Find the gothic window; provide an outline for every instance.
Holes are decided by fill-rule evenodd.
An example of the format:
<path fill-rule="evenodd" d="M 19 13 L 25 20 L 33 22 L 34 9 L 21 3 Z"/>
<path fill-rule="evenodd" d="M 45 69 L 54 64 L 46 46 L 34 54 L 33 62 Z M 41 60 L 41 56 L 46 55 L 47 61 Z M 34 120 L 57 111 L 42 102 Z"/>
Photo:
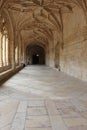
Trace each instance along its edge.
<path fill-rule="evenodd" d="M 15 62 L 17 66 L 18 64 L 18 46 L 16 46 L 15 51 Z"/>
<path fill-rule="evenodd" d="M 0 68 L 4 67 L 9 65 L 9 58 L 8 60 L 9 52 L 9 46 L 8 33 L 7 28 L 5 26 L 5 22 L 3 18 L 2 22 L 2 24 L 0 20 L 1 27 L 0 25 Z"/>

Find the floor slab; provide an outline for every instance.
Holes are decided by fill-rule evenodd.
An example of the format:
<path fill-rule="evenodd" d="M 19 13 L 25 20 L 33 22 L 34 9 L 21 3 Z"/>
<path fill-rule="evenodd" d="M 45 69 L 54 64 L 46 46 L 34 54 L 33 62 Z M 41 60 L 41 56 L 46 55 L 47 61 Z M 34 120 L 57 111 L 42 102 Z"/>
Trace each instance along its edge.
<path fill-rule="evenodd" d="M 17 74 L 11 78 L 0 87 L 0 130 L 86 130 L 87 128 L 87 82 L 84 82 L 80 80 L 65 74 L 65 73 L 57 71 L 58 70 L 54 69 L 44 66 L 29 66 L 27 67 L 26 67 Z"/>

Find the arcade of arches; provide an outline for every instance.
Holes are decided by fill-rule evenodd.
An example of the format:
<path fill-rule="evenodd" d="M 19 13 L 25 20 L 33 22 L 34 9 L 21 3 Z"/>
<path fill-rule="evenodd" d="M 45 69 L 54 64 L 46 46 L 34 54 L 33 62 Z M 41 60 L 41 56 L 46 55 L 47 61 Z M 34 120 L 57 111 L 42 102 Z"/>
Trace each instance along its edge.
<path fill-rule="evenodd" d="M 10 73 L 11 72 L 14 72 L 20 68 L 21 68 L 23 64 L 27 65 L 30 61 L 31 63 L 29 64 L 44 64 L 51 67 L 55 68 L 80 79 L 83 80 L 87 81 L 87 27 L 87 1 L 85 0 L 79 0 L 81 1 L 75 0 L 35 0 L 37 1 L 31 0 L 21 0 L 17 1 L 13 0 L 1 0 L 0 5 L 0 69 L 1 75 L 5 74 L 8 69 Z M 37 47 L 29 47 L 29 45 L 33 44 L 31 45 L 35 44 L 39 46 Z M 30 55 L 30 60 L 28 55 L 28 54 Z M 31 48 L 31 50 L 29 49 L 27 48 Z"/>
<path fill-rule="evenodd" d="M 59 105 L 53 105 L 55 104 L 53 100 L 47 104 L 48 114 L 52 113 L 56 116 L 56 111 L 53 111 L 57 106 L 58 110 L 62 107 L 61 111 L 62 111 L 60 115 L 57 118 L 53 119 L 52 115 L 49 116 L 51 121 L 55 121 L 59 120 L 60 124 L 59 125 L 54 122 L 52 125 L 53 130 L 87 130 L 87 123 L 85 119 L 87 120 L 87 92 L 84 96 L 85 91 L 86 93 L 87 91 L 87 34 L 87 0 L 0 0 L 0 82 L 3 87 L 7 81 L 7 88 L 1 87 L 0 95 L 0 99 L 5 101 L 6 97 L 10 97 L 14 98 L 16 105 L 14 104 L 11 108 L 17 109 L 17 105 L 20 101 L 20 108 L 15 112 L 20 119 L 20 113 L 24 112 L 25 106 L 27 106 L 27 111 L 34 114 L 38 115 L 39 111 L 36 114 L 34 110 L 29 110 L 29 106 L 24 102 L 25 98 L 27 103 L 28 99 L 28 95 L 31 100 L 34 94 L 36 100 L 36 95 L 50 97 L 54 93 L 52 97 L 56 97 L 56 100 L 59 99 L 63 100 L 63 103 L 59 100 Z M 84 105 L 84 107 L 79 105 L 76 100 L 75 104 L 78 111 L 74 111 L 72 106 L 69 106 L 72 104 L 66 104 L 64 98 L 66 97 L 68 100 L 68 96 L 76 97 L 76 99 L 81 98 L 79 99 Z M 34 122 L 35 118 L 31 117 L 30 126 L 33 127 L 28 129 L 33 130 L 51 130 L 51 126 L 47 124 L 45 128 L 39 128 L 38 123 Z M 4 129 L 1 127 L 4 123 L 0 124 L 0 130 L 10 130 L 6 128 L 7 124 L 5 125 Z M 13 126 L 11 130 L 24 130 L 24 128 L 18 128 Z M 46 116 L 46 112 L 45 107 L 40 112 Z M 43 108 L 42 98 L 38 101 L 42 104 L 40 104 Z M 41 119 L 45 120 L 45 124 L 47 122 L 47 118 L 43 118 L 42 115 Z M 80 119 L 79 112 L 82 112 L 81 121 Z M 12 84 L 14 89 L 8 87 Z M 59 118 L 61 114 L 62 119 L 63 117 L 63 121 Z M 29 96 L 27 92 L 31 92 L 30 95 Z M 82 127 L 85 123 L 86 125 L 84 128 Z M 28 85 L 31 85 L 31 87 L 27 88 Z M 69 107 L 66 112 L 65 108 Z M 3 85 L 2 83 L 3 81 L 6 81 Z M 38 106 L 38 102 L 34 105 Z M 61 121 L 65 123 L 61 125 Z M 71 120 L 71 117 L 76 118 Z M 18 103 L 15 99 L 17 97 Z M 51 110 L 51 104 L 53 109 Z M 28 124 L 27 122 L 27 127 L 29 127 Z M 14 76 L 12 79 L 12 74 Z M 53 126 L 56 124 L 58 126 Z M 22 101 L 23 107 L 21 104 Z M 32 86 L 35 84 L 36 86 Z M 1 108 L 0 112 L 2 112 Z M 15 120 L 17 120 L 15 116 Z M 39 120 L 39 116 L 37 120 Z M 31 126 L 35 125 L 35 127 Z M 71 85 L 72 87 L 68 86 Z M 5 97 L 2 96 L 5 95 Z M 13 106 L 15 105 L 15 108 Z M 22 127 L 22 125 L 19 126 Z"/>

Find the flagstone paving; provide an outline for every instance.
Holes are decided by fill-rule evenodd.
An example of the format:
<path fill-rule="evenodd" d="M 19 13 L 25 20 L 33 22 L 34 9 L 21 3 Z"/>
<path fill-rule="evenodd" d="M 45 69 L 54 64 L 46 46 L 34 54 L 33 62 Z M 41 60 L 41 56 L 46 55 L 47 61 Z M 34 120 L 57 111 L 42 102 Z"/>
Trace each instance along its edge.
<path fill-rule="evenodd" d="M 51 68 L 43 66 L 30 66 L 26 67 L 17 74 L 11 78 L 0 87 L 0 130 L 87 130 L 87 83 L 73 77 L 69 76 L 64 73 L 63 73 Z"/>

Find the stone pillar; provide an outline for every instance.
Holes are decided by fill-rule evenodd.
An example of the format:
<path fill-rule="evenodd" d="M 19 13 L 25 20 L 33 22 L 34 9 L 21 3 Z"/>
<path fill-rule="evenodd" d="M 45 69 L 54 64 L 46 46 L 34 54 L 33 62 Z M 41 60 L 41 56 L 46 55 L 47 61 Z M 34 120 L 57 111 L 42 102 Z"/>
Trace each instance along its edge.
<path fill-rule="evenodd" d="M 10 44 L 12 45 L 10 49 L 11 51 L 11 59 L 12 69 L 16 70 L 14 69 L 16 68 L 15 63 L 15 45 L 13 40 L 9 42 L 12 42 Z"/>

